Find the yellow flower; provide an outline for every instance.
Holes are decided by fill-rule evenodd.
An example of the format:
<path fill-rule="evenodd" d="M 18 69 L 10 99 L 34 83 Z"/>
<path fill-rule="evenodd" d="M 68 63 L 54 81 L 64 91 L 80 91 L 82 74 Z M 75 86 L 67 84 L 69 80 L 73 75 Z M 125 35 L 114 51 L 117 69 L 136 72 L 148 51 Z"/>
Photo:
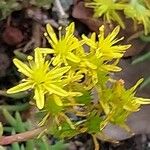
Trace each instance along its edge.
<path fill-rule="evenodd" d="M 131 45 L 117 45 L 115 44 L 124 39 L 123 38 L 123 37 L 119 39 L 116 38 L 116 37 L 118 34 L 120 29 L 118 25 L 106 38 L 104 35 L 105 31 L 104 33 L 104 26 L 101 26 L 99 29 L 100 32 L 98 36 L 98 41 L 95 41 L 95 38 L 92 37 L 94 37 L 92 34 L 91 38 L 87 38 L 87 37 L 83 35 L 83 39 L 87 45 L 91 47 L 91 48 L 95 50 L 94 53 L 96 53 L 96 56 L 100 58 L 101 57 L 103 57 L 103 59 L 108 61 L 108 60 L 112 61 L 110 60 L 117 58 L 121 58 L 125 52 L 130 46 Z"/>
<path fill-rule="evenodd" d="M 65 67 L 58 68 L 54 68 L 50 70 L 50 62 L 45 60 L 45 56 L 41 53 L 39 48 L 36 48 L 35 51 L 35 57 L 33 61 L 33 59 L 30 55 L 29 59 L 30 58 L 28 65 L 15 58 L 13 61 L 16 66 L 17 67 L 19 72 L 20 72 L 26 76 L 26 78 L 21 81 L 23 82 L 14 87 L 9 89 L 7 92 L 9 94 L 15 93 L 23 91 L 30 89 L 33 89 L 34 91 L 34 98 L 36 101 L 37 107 L 40 109 L 44 108 L 45 94 L 49 93 L 50 94 L 55 94 L 59 96 L 64 96 L 62 97 L 68 96 L 68 92 L 62 89 L 63 85 L 61 85 L 62 77 L 70 68 L 69 66 Z"/>
<path fill-rule="evenodd" d="M 71 69 L 70 69 L 68 73 L 66 75 L 66 79 L 63 81 L 67 84 L 72 84 L 76 82 L 81 82 L 81 81 L 84 76 L 81 71 L 75 71 Z"/>
<path fill-rule="evenodd" d="M 102 80 L 102 78 L 111 72 L 116 72 L 121 71 L 121 68 L 117 66 L 119 60 L 123 55 L 126 50 L 126 49 L 130 47 L 130 45 L 114 45 L 119 41 L 123 39 L 124 38 L 117 39 L 116 37 L 120 29 L 118 25 L 107 37 L 104 37 L 104 26 L 101 26 L 100 29 L 100 33 L 98 36 L 98 41 L 96 41 L 96 34 L 94 33 L 92 34 L 90 38 L 89 38 L 84 35 L 82 36 L 83 40 L 90 48 L 89 53 L 86 53 L 86 56 L 83 57 L 81 63 L 80 61 L 80 66 L 82 69 L 82 71 L 84 67 L 85 74 L 89 77 L 91 78 L 91 82 L 89 79 L 88 84 L 90 84 L 90 83 L 92 84 L 88 87 L 91 87 L 97 83 L 99 79 Z"/>
<path fill-rule="evenodd" d="M 129 4 L 128 4 L 126 8 L 125 6 L 124 12 L 127 17 L 131 18 L 135 21 L 139 21 L 137 22 L 144 25 L 144 29 L 146 36 L 150 31 L 150 8 L 147 8 L 146 5 L 138 0 L 131 0 Z M 145 2 L 146 4 L 146 1 Z M 147 3 L 148 5 L 148 2 Z"/>
<path fill-rule="evenodd" d="M 117 11 L 123 10 L 126 5 L 122 2 L 117 2 L 113 0 L 93 0 L 93 2 L 85 3 L 85 6 L 89 7 L 94 9 L 94 17 L 99 17 L 103 16 L 104 18 L 104 20 L 107 20 L 110 24 L 111 20 L 116 21 L 117 21 L 122 28 L 125 28 L 125 26 L 122 20 Z"/>
<path fill-rule="evenodd" d="M 103 122 L 110 121 L 119 125 L 123 125 L 125 122 L 128 116 L 129 115 L 133 112 L 139 111 L 142 104 L 150 104 L 150 99 L 146 99 L 138 97 L 135 96 L 135 91 L 136 89 L 143 80 L 144 79 L 140 79 L 134 86 L 127 90 L 125 89 L 123 80 L 116 81 L 112 87 L 110 88 L 100 89 L 100 99 L 99 101 L 107 117 L 105 121 Z"/>
<path fill-rule="evenodd" d="M 45 33 L 45 35 L 52 48 L 41 48 L 41 51 L 44 53 L 50 54 L 54 54 L 54 57 L 52 59 L 52 64 L 55 66 L 63 64 L 68 65 L 68 61 L 70 61 L 76 63 L 80 62 L 80 58 L 76 55 L 75 54 L 76 49 L 80 47 L 82 44 L 74 35 L 74 23 L 71 23 L 66 29 L 66 34 L 63 36 L 60 35 L 58 39 L 52 27 L 48 24 L 47 23 L 46 30 L 47 28 L 47 33 Z"/>

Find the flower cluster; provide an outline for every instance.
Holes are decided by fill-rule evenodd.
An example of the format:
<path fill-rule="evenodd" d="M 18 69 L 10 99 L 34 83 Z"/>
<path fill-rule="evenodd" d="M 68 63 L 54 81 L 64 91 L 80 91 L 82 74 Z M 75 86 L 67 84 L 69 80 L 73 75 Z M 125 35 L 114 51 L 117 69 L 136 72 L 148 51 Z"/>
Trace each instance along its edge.
<path fill-rule="evenodd" d="M 120 0 L 93 0 L 93 2 L 91 2 L 85 3 L 85 6 L 94 9 L 94 17 L 104 17 L 104 21 L 106 21 L 106 20 L 110 23 L 111 21 L 115 21 L 123 28 L 125 28 L 125 25 L 120 15 L 122 12 L 127 17 L 125 18 L 130 18 L 134 21 L 140 24 L 143 24 L 144 28 L 145 34 L 148 34 L 150 31 L 150 26 L 149 28 L 150 20 L 150 5 L 148 1 L 144 0 L 132 0 L 128 1 Z"/>
<path fill-rule="evenodd" d="M 48 131 L 56 136 L 62 137 L 70 137 L 85 132 L 92 134 L 98 133 L 110 122 L 114 123 L 118 125 L 125 126 L 125 122 L 128 115 L 135 111 L 139 110 L 141 104 L 148 104 L 150 101 L 146 99 L 138 98 L 134 96 L 136 87 L 141 83 L 141 79 L 135 86 L 127 90 L 124 88 L 124 84 L 122 80 L 117 80 L 113 79 L 109 76 L 111 72 L 117 72 L 121 70 L 121 68 L 117 66 L 118 62 L 130 45 L 118 45 L 116 44 L 124 38 L 117 38 L 120 29 L 118 25 L 111 33 L 106 36 L 104 26 L 100 26 L 98 38 L 94 32 L 90 37 L 83 35 L 80 41 L 74 34 L 74 23 L 71 23 L 66 29 L 65 36 L 60 33 L 58 38 L 53 29 L 49 24 L 46 26 L 47 32 L 43 35 L 45 35 L 50 45 L 50 48 L 36 48 L 34 51 L 34 56 L 28 56 L 26 63 L 16 58 L 13 61 L 18 69 L 18 71 L 24 75 L 20 84 L 8 90 L 7 93 L 11 94 L 27 90 L 33 92 L 33 101 L 41 111 L 44 117 L 43 118 L 39 125 L 48 124 Z"/>

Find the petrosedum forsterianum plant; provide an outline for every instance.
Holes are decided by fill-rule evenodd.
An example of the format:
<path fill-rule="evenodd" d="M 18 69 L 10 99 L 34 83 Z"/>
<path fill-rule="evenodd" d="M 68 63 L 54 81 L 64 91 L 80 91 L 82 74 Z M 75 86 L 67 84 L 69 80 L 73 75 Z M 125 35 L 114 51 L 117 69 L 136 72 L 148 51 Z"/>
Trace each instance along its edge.
<path fill-rule="evenodd" d="M 89 7 L 94 9 L 94 17 L 102 17 L 103 15 L 104 19 L 105 20 L 106 20 L 110 23 L 112 20 L 118 22 L 119 25 L 123 28 L 125 28 L 125 26 L 122 19 L 121 18 L 118 12 L 118 11 L 123 10 L 124 10 L 125 6 L 126 6 L 125 3 L 124 3 L 121 1 L 116 2 L 116 0 L 115 1 L 113 0 L 93 0 L 92 2 L 86 3 L 85 4 L 86 7 Z"/>
<path fill-rule="evenodd" d="M 85 132 L 91 134 L 95 142 L 96 140 L 96 135 L 103 132 L 103 128 L 109 123 L 113 123 L 126 128 L 126 118 L 133 112 L 137 112 L 140 108 L 141 104 L 150 104 L 150 99 L 139 98 L 135 96 L 135 91 L 137 87 L 142 81 L 142 79 L 137 82 L 137 84 L 129 89 L 125 89 L 123 80 L 117 80 L 113 79 L 108 75 L 112 72 L 117 72 L 121 70 L 117 65 L 124 53 L 131 45 L 117 45 L 118 42 L 124 38 L 116 38 L 120 28 L 117 26 L 108 36 L 104 35 L 105 27 L 101 26 L 99 29 L 98 39 L 95 34 L 94 32 L 89 38 L 83 35 L 80 41 L 74 34 L 75 27 L 73 22 L 66 29 L 66 33 L 62 36 L 60 32 L 58 38 L 52 27 L 48 24 L 46 27 L 47 32 L 44 34 L 49 42 L 50 46 L 49 48 L 35 48 L 33 56 L 28 56 L 28 60 L 24 62 L 15 58 L 13 61 L 18 69 L 18 71 L 24 75 L 24 77 L 19 84 L 14 87 L 9 89 L 7 93 L 11 94 L 23 91 L 33 91 L 33 97 L 32 104 L 37 106 L 42 117 L 39 121 L 39 126 L 46 126 L 46 131 L 58 138 L 70 138 L 74 136 Z M 89 48 L 85 50 L 85 45 Z"/>
<path fill-rule="evenodd" d="M 104 21 L 108 21 L 110 24 L 112 20 L 113 21 L 117 22 L 123 29 L 126 28 L 123 20 L 120 14 L 121 13 L 123 13 L 124 14 L 126 18 L 131 18 L 135 23 L 136 24 L 142 24 L 144 27 L 144 33 L 147 34 L 150 32 L 150 25 L 149 27 L 150 21 L 150 2 L 149 4 L 148 0 L 93 0 L 90 2 L 86 2 L 85 0 L 85 6 L 88 7 L 93 8 L 94 12 L 94 17 L 104 17 Z"/>

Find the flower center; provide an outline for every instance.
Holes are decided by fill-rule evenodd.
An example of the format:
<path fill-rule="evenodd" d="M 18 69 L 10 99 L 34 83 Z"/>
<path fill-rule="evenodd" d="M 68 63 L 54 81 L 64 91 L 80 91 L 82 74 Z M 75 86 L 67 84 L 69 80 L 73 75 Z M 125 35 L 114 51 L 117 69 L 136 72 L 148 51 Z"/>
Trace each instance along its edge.
<path fill-rule="evenodd" d="M 40 66 L 40 68 L 38 67 L 33 68 L 34 71 L 33 72 L 32 77 L 35 83 L 37 84 L 41 84 L 45 82 L 46 80 L 47 68 L 46 70 L 44 66 Z"/>
<path fill-rule="evenodd" d="M 65 56 L 66 55 L 68 51 L 68 47 L 67 43 L 65 39 L 63 39 L 59 41 L 55 48 L 56 52 L 56 54 L 60 54 L 61 56 Z"/>

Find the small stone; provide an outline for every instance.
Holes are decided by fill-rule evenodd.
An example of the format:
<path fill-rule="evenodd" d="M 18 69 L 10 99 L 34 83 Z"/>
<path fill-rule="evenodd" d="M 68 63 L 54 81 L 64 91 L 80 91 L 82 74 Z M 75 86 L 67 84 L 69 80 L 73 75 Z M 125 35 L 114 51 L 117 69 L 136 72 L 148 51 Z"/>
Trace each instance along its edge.
<path fill-rule="evenodd" d="M 9 26 L 8 28 L 7 26 L 2 35 L 2 37 L 3 41 L 7 44 L 13 46 L 14 46 L 22 42 L 23 38 L 23 35 L 20 29 L 17 29 L 19 28 Z"/>

